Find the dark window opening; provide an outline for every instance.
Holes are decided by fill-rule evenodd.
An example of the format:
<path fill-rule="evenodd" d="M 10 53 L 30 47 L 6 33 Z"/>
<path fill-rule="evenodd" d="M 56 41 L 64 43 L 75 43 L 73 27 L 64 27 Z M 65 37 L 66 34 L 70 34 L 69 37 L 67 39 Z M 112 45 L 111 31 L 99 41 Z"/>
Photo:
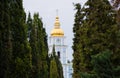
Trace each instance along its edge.
<path fill-rule="evenodd" d="M 60 58 L 60 52 L 59 51 L 57 52 L 58 58 Z"/>

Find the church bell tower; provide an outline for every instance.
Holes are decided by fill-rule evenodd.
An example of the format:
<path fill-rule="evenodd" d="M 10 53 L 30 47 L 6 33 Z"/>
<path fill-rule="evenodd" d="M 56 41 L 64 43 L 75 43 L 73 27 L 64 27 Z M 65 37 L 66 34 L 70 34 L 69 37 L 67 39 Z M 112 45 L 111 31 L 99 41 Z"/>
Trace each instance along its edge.
<path fill-rule="evenodd" d="M 66 56 L 67 50 L 66 52 L 67 44 L 66 46 L 64 42 L 65 40 L 64 32 L 60 27 L 60 23 L 59 18 L 57 15 L 55 19 L 54 27 L 51 32 L 49 39 L 49 53 L 51 54 L 53 46 L 54 44 L 55 46 L 55 50 L 56 54 L 59 58 L 62 64 L 63 68 L 63 72 L 64 78 L 67 78 L 67 54 Z"/>

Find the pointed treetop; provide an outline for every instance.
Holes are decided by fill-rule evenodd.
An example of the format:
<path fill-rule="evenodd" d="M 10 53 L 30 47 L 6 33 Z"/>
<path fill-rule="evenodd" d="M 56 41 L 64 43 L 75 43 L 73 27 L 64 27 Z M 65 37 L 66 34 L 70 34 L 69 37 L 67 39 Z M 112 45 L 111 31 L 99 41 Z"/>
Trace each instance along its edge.
<path fill-rule="evenodd" d="M 56 56 L 55 51 L 55 45 L 53 45 L 53 48 L 52 53 L 53 57 Z"/>

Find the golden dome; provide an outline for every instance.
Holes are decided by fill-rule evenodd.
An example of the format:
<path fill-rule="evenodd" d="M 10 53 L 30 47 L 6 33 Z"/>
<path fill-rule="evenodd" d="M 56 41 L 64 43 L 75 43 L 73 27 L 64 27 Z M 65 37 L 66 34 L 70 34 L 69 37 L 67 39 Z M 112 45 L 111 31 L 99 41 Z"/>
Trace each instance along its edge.
<path fill-rule="evenodd" d="M 54 25 L 54 28 L 51 32 L 51 36 L 64 36 L 64 32 L 63 31 L 60 27 L 59 17 L 57 15 L 56 18 Z"/>

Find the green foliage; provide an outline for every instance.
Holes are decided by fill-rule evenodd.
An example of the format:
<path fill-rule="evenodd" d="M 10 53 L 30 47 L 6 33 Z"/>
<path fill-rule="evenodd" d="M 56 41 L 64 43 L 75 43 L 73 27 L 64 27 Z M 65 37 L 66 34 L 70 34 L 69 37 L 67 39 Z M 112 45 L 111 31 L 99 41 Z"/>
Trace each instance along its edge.
<path fill-rule="evenodd" d="M 27 34 L 28 38 L 30 38 L 30 35 L 32 27 L 32 20 L 30 12 L 29 11 L 27 22 L 27 32 L 28 36 Z"/>
<path fill-rule="evenodd" d="M 80 73 L 79 78 L 96 78 L 98 77 L 94 74 L 84 73 Z"/>
<path fill-rule="evenodd" d="M 111 60 L 110 60 L 112 53 L 109 51 L 105 51 L 103 52 L 93 56 L 92 59 L 92 61 L 91 61 L 93 65 L 93 70 L 97 76 L 97 78 L 115 78 L 114 75 L 112 64 Z"/>
<path fill-rule="evenodd" d="M 23 7 L 23 0 L 1 0 L 0 3 L 1 12 L 0 13 L 1 17 L 0 22 L 0 78 L 48 78 L 49 73 L 48 66 L 48 60 L 49 62 L 48 54 L 48 50 L 47 37 L 44 27 L 43 29 L 43 24 L 38 14 L 34 14 L 34 18 L 33 21 L 29 12 L 29 14 L 27 22 L 27 24 L 25 23 L 26 17 Z"/>
<path fill-rule="evenodd" d="M 96 55 L 93 55 L 92 57 L 92 61 L 91 62 L 93 66 L 93 70 L 90 74 L 88 73 L 82 73 L 81 72 L 80 77 L 85 78 L 120 78 L 114 75 L 117 73 L 118 73 L 119 69 L 118 67 L 118 70 L 114 69 L 112 65 L 111 56 L 112 58 L 112 53 L 110 51 L 106 50 L 107 51 L 104 51 Z"/>
<path fill-rule="evenodd" d="M 73 47 L 72 47 L 74 52 L 73 55 L 74 59 L 73 60 L 73 67 L 74 71 L 73 76 L 74 78 L 78 78 L 81 76 L 79 74 L 81 70 L 83 70 L 80 65 L 82 65 L 82 61 L 84 61 L 83 55 L 84 56 L 83 52 L 80 51 L 82 51 L 81 47 L 82 48 L 81 44 L 79 44 L 80 42 L 80 37 L 82 34 L 82 32 L 78 30 L 82 27 L 81 25 L 83 20 L 83 16 L 81 6 L 80 4 L 76 4 L 75 7 L 76 12 L 74 22 L 75 22 L 74 25 L 73 29 L 74 35 L 73 43 Z"/>
<path fill-rule="evenodd" d="M 120 78 L 120 66 L 117 66 L 117 67 L 112 70 L 114 70 L 114 74 L 115 78 Z"/>
<path fill-rule="evenodd" d="M 30 14 L 29 14 L 27 22 L 28 28 L 28 33 L 30 34 L 28 38 L 29 38 L 30 45 L 32 50 L 32 77 L 35 78 L 48 78 L 48 74 L 49 76 L 48 71 L 48 51 L 46 35 L 45 29 L 43 28 L 43 24 L 40 18 L 39 19 L 39 15 L 40 14 L 36 13 L 35 12 L 34 17 L 32 21 L 31 18 Z"/>
<path fill-rule="evenodd" d="M 50 63 L 50 78 L 59 78 L 58 75 L 57 65 L 55 59 L 53 58 Z"/>
<path fill-rule="evenodd" d="M 58 57 L 57 57 L 56 61 L 57 65 L 58 75 L 59 77 L 57 78 L 64 78 L 63 73 L 63 68 L 61 63 Z"/>
<path fill-rule="evenodd" d="M 58 56 L 56 56 L 56 52 L 55 52 L 55 45 L 53 46 L 52 54 L 51 54 L 51 58 L 50 58 L 50 78 L 65 78 L 63 77 L 63 68 L 62 68 L 62 65 L 59 59 L 59 57 Z M 54 63 L 54 66 L 53 66 L 53 63 Z M 56 72 L 53 71 L 55 70 Z M 55 75 L 55 77 L 53 77 Z M 55 69 L 53 70 L 53 69 Z M 55 73 L 53 74 L 53 73 Z M 54 68 L 53 68 L 54 67 Z"/>
<path fill-rule="evenodd" d="M 119 55 L 120 57 L 119 40 L 119 26 L 117 25 L 116 18 L 116 12 L 113 11 L 112 7 L 108 1 L 109 0 L 88 0 L 85 4 L 83 8 L 81 10 L 80 5 L 81 4 L 76 4 L 76 11 L 77 9 L 75 16 L 75 21 L 73 31 L 74 32 L 73 47 L 74 52 L 73 55 L 74 59 L 73 60 L 73 67 L 74 71 L 73 76 L 75 78 L 80 78 L 80 75 L 86 76 L 83 78 L 90 78 L 94 76 L 94 75 L 96 76 L 97 75 L 93 73 L 94 65 L 92 65 L 91 60 L 92 62 L 92 58 L 93 54 L 94 56 L 105 51 L 107 49 L 112 52 L 111 63 L 112 67 L 115 68 L 119 66 L 120 60 Z M 103 62 L 104 57 L 102 57 L 103 59 L 99 62 Z M 108 75 L 109 70 L 106 74 L 104 71 L 104 74 Z M 106 67 L 108 66 L 109 68 L 109 65 L 106 65 Z M 111 70 L 111 72 L 115 72 L 112 70 Z M 98 59 L 95 60 L 99 61 Z M 93 76 L 90 75 L 92 74 Z M 100 73 L 99 75 L 101 76 Z M 95 72 L 97 72 L 96 70 Z M 87 75 L 84 75 L 85 74 Z"/>
<path fill-rule="evenodd" d="M 12 78 L 29 78 L 31 66 L 30 62 L 31 63 L 30 57 L 31 57 L 30 49 L 27 39 L 27 33 L 26 28 L 27 28 L 25 24 L 25 13 L 23 7 L 23 3 L 22 5 L 23 1 L 21 0 L 12 0 L 11 3 L 10 8 L 11 24 L 12 28 L 10 29 L 12 29 L 11 34 L 12 32 L 12 44 L 13 48 L 12 52 L 13 50 L 12 54 L 13 52 L 12 63 L 12 75 L 11 73 Z"/>
<path fill-rule="evenodd" d="M 0 78 L 10 78 L 11 70 L 11 63 L 12 59 L 11 61 L 12 55 L 12 50 L 11 35 L 11 28 L 10 24 L 11 20 L 10 22 L 10 17 L 9 4 L 10 4 L 9 0 L 3 0 L 5 1 L 1 0 L 0 3 L 0 10 L 1 8 L 0 15 L 0 19 L 1 17 L 0 22 Z"/>

